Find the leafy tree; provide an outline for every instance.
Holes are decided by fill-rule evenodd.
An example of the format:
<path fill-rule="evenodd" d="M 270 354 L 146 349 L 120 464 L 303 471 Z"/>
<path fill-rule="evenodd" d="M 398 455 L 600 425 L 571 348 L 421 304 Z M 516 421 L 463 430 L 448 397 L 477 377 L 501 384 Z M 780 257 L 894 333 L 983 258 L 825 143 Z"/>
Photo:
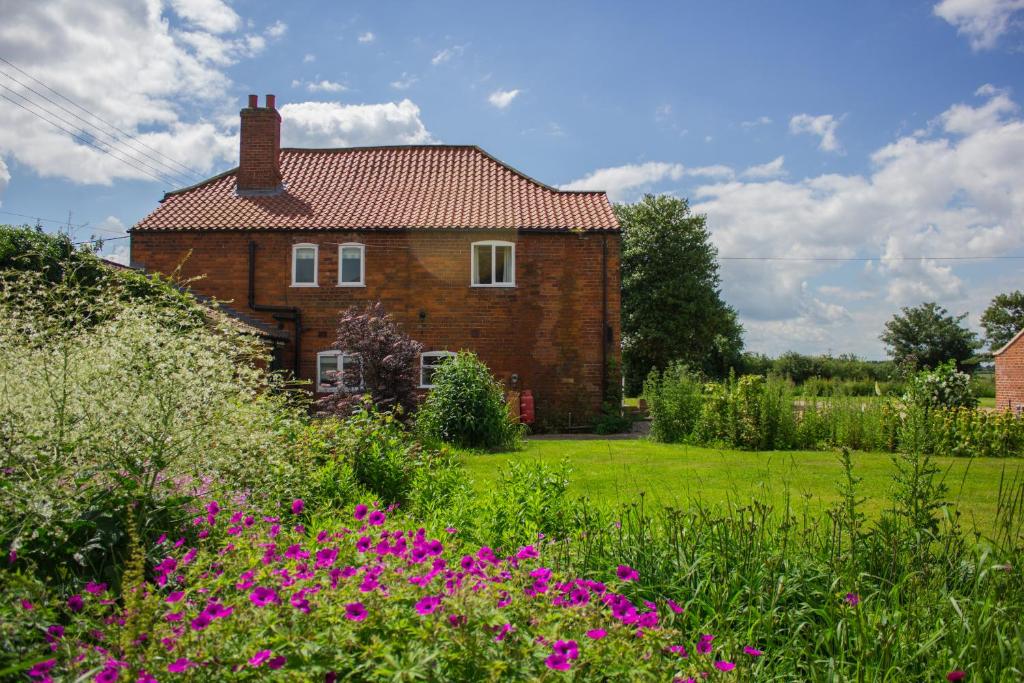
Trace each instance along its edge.
<path fill-rule="evenodd" d="M 711 244 L 705 215 L 692 215 L 687 200 L 669 196 L 646 195 L 640 202 L 630 205 L 618 205 L 614 208 L 623 228 L 622 291 L 623 369 L 628 393 L 635 395 L 652 368 L 662 372 L 674 360 L 714 376 L 722 376 L 741 362 L 742 329 L 733 310 L 721 298 L 716 248 Z"/>
<path fill-rule="evenodd" d="M 991 351 L 996 351 L 1010 341 L 1024 326 L 1024 292 L 1018 290 L 1010 293 L 1000 294 L 996 296 L 981 317 L 981 324 L 984 330 Z"/>
<path fill-rule="evenodd" d="M 318 408 L 323 415 L 348 416 L 362 407 L 363 397 L 368 394 L 377 408 L 398 409 L 407 416 L 416 408 L 418 382 L 416 361 L 422 349 L 421 344 L 411 339 L 385 310 L 383 304 L 377 302 L 363 306 L 353 306 L 342 312 L 339 318 L 337 336 L 332 348 L 359 357 L 360 361 L 345 372 L 361 373 L 362 391 L 353 392 L 341 390 L 317 401 Z M 337 377 L 338 383 L 344 385 L 360 385 L 360 377 Z"/>
<path fill-rule="evenodd" d="M 959 368 L 963 368 L 981 345 L 976 334 L 962 324 L 967 315 L 953 316 L 944 308 L 933 302 L 928 302 L 916 307 L 903 307 L 885 326 L 885 332 L 879 337 L 885 344 L 891 357 L 898 362 L 913 368 L 935 368 L 947 360 L 954 360 Z"/>

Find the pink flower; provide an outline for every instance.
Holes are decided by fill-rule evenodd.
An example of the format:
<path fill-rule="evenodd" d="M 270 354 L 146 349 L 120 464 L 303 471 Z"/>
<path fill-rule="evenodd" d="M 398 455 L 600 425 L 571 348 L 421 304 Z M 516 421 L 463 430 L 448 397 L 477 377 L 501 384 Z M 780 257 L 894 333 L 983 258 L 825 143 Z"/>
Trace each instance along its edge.
<path fill-rule="evenodd" d="M 579 655 L 577 642 L 574 640 L 562 641 L 564 640 L 557 640 L 552 647 L 556 654 L 563 655 L 572 660 L 577 659 Z"/>
<path fill-rule="evenodd" d="M 259 667 L 269 659 L 272 654 L 272 650 L 260 650 L 255 653 L 248 661 L 251 666 L 255 667 Z"/>
<path fill-rule="evenodd" d="M 607 632 L 603 629 L 594 629 L 587 631 L 585 635 L 589 638 L 596 640 L 600 640 L 607 636 Z"/>
<path fill-rule="evenodd" d="M 561 654 L 554 653 L 547 657 L 545 661 L 545 664 L 549 669 L 561 671 L 567 671 L 571 669 L 571 663 L 568 658 Z"/>
<path fill-rule="evenodd" d="M 497 633 L 494 638 L 494 642 L 500 642 L 504 640 L 508 633 L 515 630 L 510 623 L 506 623 L 499 626 L 492 627 L 492 630 L 497 631 Z"/>
<path fill-rule="evenodd" d="M 103 583 L 89 582 L 86 587 L 86 592 L 96 595 L 104 593 L 107 589 L 107 584 Z"/>
<path fill-rule="evenodd" d="M 176 612 L 172 613 L 165 614 L 165 620 L 172 623 L 181 621 L 184 616 L 184 612 Z"/>
<path fill-rule="evenodd" d="M 291 508 L 292 514 L 297 515 L 303 511 L 304 507 L 304 501 L 301 499 L 295 499 L 292 504 Z"/>
<path fill-rule="evenodd" d="M 267 665 L 269 669 L 276 670 L 281 668 L 285 665 L 286 661 L 286 656 L 278 656 L 268 661 Z"/>
<path fill-rule="evenodd" d="M 34 665 L 28 672 L 29 677 L 40 678 L 46 677 L 48 673 L 56 664 L 56 659 L 48 659 L 50 660 L 45 660 Z"/>
<path fill-rule="evenodd" d="M 844 600 L 849 606 L 854 607 L 858 605 L 860 601 L 860 596 L 856 593 L 850 592 L 845 595 Z"/>
<path fill-rule="evenodd" d="M 743 650 L 745 654 L 746 654 L 752 657 L 759 657 L 763 655 L 763 652 L 750 646 L 744 646 Z"/>
<path fill-rule="evenodd" d="M 416 611 L 421 615 L 426 615 L 431 614 L 437 610 L 440 606 L 441 602 L 440 597 L 428 595 L 420 599 L 415 605 Z"/>
<path fill-rule="evenodd" d="M 249 598 L 254 605 L 260 607 L 279 602 L 277 592 L 270 588 L 258 586 L 250 593 Z"/>
<path fill-rule="evenodd" d="M 34 609 L 34 606 L 32 602 L 26 599 L 22 599 L 20 603 L 23 610 L 30 611 Z"/>
<path fill-rule="evenodd" d="M 735 668 L 735 664 L 731 662 L 723 661 L 718 661 L 714 663 L 714 667 L 719 670 L 725 672 L 733 670 Z"/>
<path fill-rule="evenodd" d="M 117 680 L 119 676 L 117 668 L 108 666 L 100 671 L 93 679 L 95 683 L 112 683 Z"/>
<path fill-rule="evenodd" d="M 358 521 L 362 521 L 366 516 L 368 512 L 368 507 L 363 504 L 357 504 L 354 509 L 353 517 Z"/>
<path fill-rule="evenodd" d="M 355 603 L 350 603 L 345 606 L 345 615 L 346 619 L 354 621 L 363 621 L 367 615 L 367 611 L 361 602 L 353 602 Z"/>
<path fill-rule="evenodd" d="M 83 609 L 84 605 L 84 601 L 81 595 L 76 594 L 69 597 L 67 601 L 67 605 L 69 609 L 73 612 L 79 612 Z"/>
<path fill-rule="evenodd" d="M 184 591 L 173 591 L 166 597 L 165 602 L 171 604 L 179 602 L 184 596 Z"/>
<path fill-rule="evenodd" d="M 966 672 L 959 670 L 950 671 L 946 676 L 947 681 L 954 682 L 963 681 L 966 677 Z"/>
<path fill-rule="evenodd" d="M 158 683 L 158 679 L 148 673 L 144 670 L 140 670 L 136 683 Z"/>
<path fill-rule="evenodd" d="M 380 526 L 386 521 L 386 517 L 384 513 L 378 510 L 374 510 L 374 511 L 370 513 L 367 521 L 371 525 L 376 526 Z"/>
<path fill-rule="evenodd" d="M 685 609 L 679 605 L 669 598 L 668 600 L 666 600 L 667 604 L 672 611 L 677 614 L 681 614 Z"/>
<path fill-rule="evenodd" d="M 168 672 L 173 673 L 181 673 L 197 665 L 186 657 L 182 657 L 169 664 L 167 667 Z"/>
<path fill-rule="evenodd" d="M 315 566 L 318 568 L 324 568 L 331 567 L 336 561 L 338 554 L 338 550 L 335 548 L 324 548 L 316 552 L 316 561 Z"/>
<path fill-rule="evenodd" d="M 205 613 L 199 613 L 191 622 L 190 626 L 193 631 L 203 631 L 212 623 L 212 619 Z"/>
<path fill-rule="evenodd" d="M 688 654 L 684 646 L 680 645 L 674 645 L 666 647 L 666 651 L 671 653 L 676 654 L 683 658 L 688 658 Z"/>
<path fill-rule="evenodd" d="M 533 545 L 529 545 L 521 548 L 517 553 L 516 558 L 522 560 L 536 558 L 540 555 L 539 554 Z"/>
<path fill-rule="evenodd" d="M 634 581 L 639 579 L 639 574 L 634 569 L 627 565 L 618 565 L 616 574 L 619 579 L 623 581 Z"/>
<path fill-rule="evenodd" d="M 701 636 L 697 645 L 697 651 L 701 654 L 709 654 L 712 650 L 712 644 L 715 636 L 709 634 L 705 634 Z"/>

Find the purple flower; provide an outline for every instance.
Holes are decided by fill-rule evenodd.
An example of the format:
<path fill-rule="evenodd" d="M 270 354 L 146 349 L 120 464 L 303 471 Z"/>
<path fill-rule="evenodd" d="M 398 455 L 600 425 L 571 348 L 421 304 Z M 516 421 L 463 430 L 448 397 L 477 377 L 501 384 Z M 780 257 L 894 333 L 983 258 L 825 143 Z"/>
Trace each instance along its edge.
<path fill-rule="evenodd" d="M 34 609 L 34 606 L 32 602 L 26 599 L 22 599 L 20 603 L 23 610 L 30 611 Z"/>
<path fill-rule="evenodd" d="M 963 681 L 966 677 L 966 672 L 959 670 L 950 671 L 946 676 L 947 681 L 954 682 Z"/>
<path fill-rule="evenodd" d="M 254 605 L 260 607 L 279 602 L 277 592 L 270 588 L 258 586 L 250 593 L 249 598 Z"/>
<path fill-rule="evenodd" d="M 556 654 L 563 655 L 569 659 L 573 660 L 577 659 L 579 655 L 578 650 L 578 643 L 574 640 L 570 640 L 566 641 L 562 640 L 558 640 L 553 644 L 553 649 Z"/>
<path fill-rule="evenodd" d="M 291 509 L 293 515 L 299 515 L 303 511 L 304 507 L 304 501 L 301 499 L 295 499 L 292 504 Z"/>
<path fill-rule="evenodd" d="M 144 670 L 140 670 L 136 683 L 158 683 L 158 679 L 148 673 Z"/>
<path fill-rule="evenodd" d="M 860 601 L 860 596 L 856 593 L 850 592 L 845 595 L 844 600 L 849 606 L 854 607 L 858 605 Z"/>
<path fill-rule="evenodd" d="M 547 657 L 545 661 L 545 664 L 549 669 L 561 671 L 567 671 L 571 669 L 571 663 L 568 658 L 561 654 L 554 653 Z"/>
<path fill-rule="evenodd" d="M 47 634 L 52 637 L 58 639 L 63 637 L 65 630 L 63 626 L 55 624 L 48 627 L 47 630 Z"/>
<path fill-rule="evenodd" d="M 119 675 L 117 668 L 108 666 L 100 671 L 93 679 L 95 683 L 112 683 L 118 679 Z"/>
<path fill-rule="evenodd" d="M 315 566 L 318 568 L 324 568 L 331 567 L 336 561 L 338 554 L 338 550 L 335 548 L 324 548 L 316 552 L 316 561 Z"/>
<path fill-rule="evenodd" d="M 216 602 L 211 602 L 204 611 L 211 619 L 219 619 L 227 617 L 233 613 L 233 607 L 228 607 Z"/>
<path fill-rule="evenodd" d="M 280 669 L 285 665 L 286 661 L 286 656 L 279 656 L 269 660 L 267 664 L 268 668 L 274 670 Z"/>
<path fill-rule="evenodd" d="M 212 621 L 211 617 L 204 613 L 199 613 L 191 622 L 190 626 L 193 631 L 203 631 L 209 626 Z"/>
<path fill-rule="evenodd" d="M 363 504 L 357 504 L 354 509 L 353 518 L 358 521 L 362 521 L 366 516 L 368 512 L 368 507 Z"/>
<path fill-rule="evenodd" d="M 428 595 L 423 597 L 415 604 L 415 608 L 418 613 L 422 615 L 426 615 L 431 614 L 437 610 L 441 603 L 440 597 Z"/>
<path fill-rule="evenodd" d="M 96 595 L 104 593 L 107 589 L 107 584 L 103 583 L 89 582 L 86 587 L 86 592 Z"/>
<path fill-rule="evenodd" d="M 73 612 L 79 612 L 83 609 L 84 605 L 84 601 L 81 595 L 76 594 L 69 597 L 67 601 L 67 605 L 69 609 Z"/>
<path fill-rule="evenodd" d="M 259 667 L 269 659 L 272 654 L 272 650 L 259 650 L 248 660 L 250 665 L 254 667 Z"/>
<path fill-rule="evenodd" d="M 617 568 L 616 574 L 619 579 L 623 581 L 634 581 L 639 579 L 639 574 L 633 568 L 628 565 L 619 565 Z"/>
<path fill-rule="evenodd" d="M 714 667 L 719 670 L 725 672 L 733 670 L 735 668 L 735 664 L 731 662 L 725 661 L 718 661 L 714 663 Z"/>
<path fill-rule="evenodd" d="M 184 612 L 175 612 L 173 613 L 169 613 L 165 615 L 165 620 L 168 622 L 178 622 L 182 620 L 184 616 Z"/>
<path fill-rule="evenodd" d="M 685 609 L 679 605 L 669 598 L 668 600 L 666 600 L 667 604 L 672 611 L 677 614 L 681 614 Z"/>
<path fill-rule="evenodd" d="M 536 558 L 540 555 L 539 554 L 533 545 L 529 545 L 521 548 L 517 553 L 516 558 L 522 560 Z"/>
<path fill-rule="evenodd" d="M 186 657 L 182 657 L 169 664 L 167 667 L 168 672 L 173 673 L 181 673 L 197 665 Z"/>
<path fill-rule="evenodd" d="M 361 602 L 353 602 L 345 605 L 345 618 L 352 621 L 361 621 L 365 619 L 367 615 L 367 611 Z"/>
<path fill-rule="evenodd" d="M 763 655 L 763 652 L 750 646 L 744 646 L 743 650 L 745 654 L 746 654 L 752 657 L 759 657 Z"/>
<path fill-rule="evenodd" d="M 30 677 L 39 678 L 46 677 L 48 673 L 56 664 L 56 659 L 48 659 L 50 660 L 45 660 L 36 664 L 27 672 Z"/>
<path fill-rule="evenodd" d="M 384 513 L 378 510 L 374 510 L 374 511 L 370 513 L 367 520 L 370 525 L 377 526 L 381 525 L 386 521 L 386 517 Z"/>
<path fill-rule="evenodd" d="M 179 602 L 184 596 L 184 591 L 173 591 L 166 597 L 165 602 L 171 604 Z"/>
<path fill-rule="evenodd" d="M 587 631 L 585 635 L 589 638 L 596 640 L 600 640 L 607 636 L 607 632 L 603 629 L 594 629 Z"/>
<path fill-rule="evenodd" d="M 688 658 L 688 654 L 684 646 L 680 645 L 674 645 L 666 647 L 666 651 L 678 655 L 683 658 Z"/>
<path fill-rule="evenodd" d="M 709 654 L 712 650 L 712 644 L 715 637 L 709 634 L 705 634 L 701 636 L 697 645 L 697 651 L 701 654 Z"/>
<path fill-rule="evenodd" d="M 492 627 L 492 630 L 496 631 L 497 633 L 494 638 L 494 642 L 500 642 L 504 640 L 508 633 L 514 630 L 510 623 L 506 623 L 499 626 Z"/>

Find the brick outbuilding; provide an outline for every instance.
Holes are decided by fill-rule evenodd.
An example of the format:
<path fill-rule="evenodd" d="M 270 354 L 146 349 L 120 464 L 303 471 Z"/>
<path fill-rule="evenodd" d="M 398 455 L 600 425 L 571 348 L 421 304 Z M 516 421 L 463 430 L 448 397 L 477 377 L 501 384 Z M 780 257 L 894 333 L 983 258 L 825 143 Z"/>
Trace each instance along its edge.
<path fill-rule="evenodd" d="M 252 95 L 241 115 L 240 166 L 189 188 L 166 194 L 159 207 L 131 229 L 131 264 L 152 271 L 202 277 L 190 286 L 199 293 L 219 299 L 291 334 L 278 362 L 318 392 L 342 390 L 332 372 L 355 361 L 332 349 L 339 311 L 351 305 L 378 300 L 424 348 L 420 371 L 422 385 L 429 388 L 431 371 L 450 351 L 474 350 L 509 390 L 534 392 L 538 420 L 552 426 L 583 422 L 599 412 L 611 367 L 619 362 L 620 227 L 604 192 L 566 192 L 544 185 L 501 162 L 475 146 L 431 145 L 330 149 L 280 148 L 280 116 L 271 95 L 263 108 Z"/>
<path fill-rule="evenodd" d="M 1012 410 L 1018 414 L 1024 413 L 1024 329 L 1022 329 L 1004 346 L 995 353 L 996 406 L 1000 409 Z"/>

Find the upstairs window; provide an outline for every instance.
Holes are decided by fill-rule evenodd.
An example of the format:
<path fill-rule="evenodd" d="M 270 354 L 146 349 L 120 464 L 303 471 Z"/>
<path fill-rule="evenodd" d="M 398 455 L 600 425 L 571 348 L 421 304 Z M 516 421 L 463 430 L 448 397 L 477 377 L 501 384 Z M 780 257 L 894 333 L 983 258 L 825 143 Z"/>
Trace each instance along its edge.
<path fill-rule="evenodd" d="M 349 287 L 358 287 L 365 286 L 365 246 L 357 243 L 347 243 L 339 246 L 339 257 L 338 286 Z"/>
<path fill-rule="evenodd" d="M 472 243 L 471 252 L 472 286 L 481 287 L 515 287 L 514 265 L 515 259 L 515 243 L 498 241 L 484 241 Z"/>
<path fill-rule="evenodd" d="M 420 388 L 431 388 L 434 386 L 433 381 L 434 372 L 445 362 L 456 354 L 449 351 L 430 351 L 421 354 L 420 375 Z"/>
<path fill-rule="evenodd" d="M 292 251 L 292 287 L 316 287 L 318 283 L 318 246 L 313 244 L 295 244 Z"/>
<path fill-rule="evenodd" d="M 323 393 L 333 393 L 339 391 L 353 392 L 364 388 L 361 358 L 356 354 L 348 354 L 337 351 L 324 351 L 317 354 L 317 391 Z"/>

